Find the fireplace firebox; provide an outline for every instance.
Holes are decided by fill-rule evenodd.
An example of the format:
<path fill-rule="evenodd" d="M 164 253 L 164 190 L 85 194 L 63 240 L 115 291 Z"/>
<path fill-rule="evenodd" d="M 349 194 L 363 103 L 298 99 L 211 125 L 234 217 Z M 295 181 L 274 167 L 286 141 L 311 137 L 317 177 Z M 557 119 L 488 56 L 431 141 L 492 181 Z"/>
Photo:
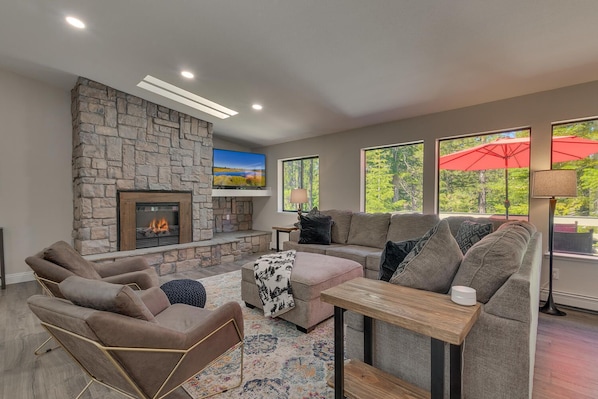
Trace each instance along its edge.
<path fill-rule="evenodd" d="M 191 193 L 185 192 L 153 192 L 149 191 L 135 192 L 124 191 L 119 193 L 119 250 L 130 250 L 191 242 Z"/>

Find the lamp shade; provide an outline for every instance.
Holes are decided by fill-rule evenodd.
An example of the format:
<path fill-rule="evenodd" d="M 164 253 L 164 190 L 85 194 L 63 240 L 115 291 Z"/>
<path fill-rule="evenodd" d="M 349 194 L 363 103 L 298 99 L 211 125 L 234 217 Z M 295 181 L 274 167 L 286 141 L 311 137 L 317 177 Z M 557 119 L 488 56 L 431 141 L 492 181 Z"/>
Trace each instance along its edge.
<path fill-rule="evenodd" d="M 577 179 L 576 170 L 566 169 L 568 170 L 547 170 L 535 171 L 533 176 L 532 197 L 539 198 L 564 197 L 577 197 Z"/>
<path fill-rule="evenodd" d="M 300 204 L 307 203 L 308 201 L 307 194 L 307 190 L 305 189 L 292 189 L 291 192 L 290 201 L 291 203 Z"/>

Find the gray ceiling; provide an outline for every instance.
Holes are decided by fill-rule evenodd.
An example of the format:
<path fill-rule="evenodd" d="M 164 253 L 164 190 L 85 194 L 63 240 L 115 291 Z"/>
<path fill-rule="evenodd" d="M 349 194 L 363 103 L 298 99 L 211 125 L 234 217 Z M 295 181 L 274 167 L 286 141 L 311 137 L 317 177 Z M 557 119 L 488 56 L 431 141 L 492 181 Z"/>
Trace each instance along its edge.
<path fill-rule="evenodd" d="M 0 0 L 0 66 L 70 90 L 79 75 L 215 123 L 216 135 L 249 146 L 267 145 L 486 102 L 591 81 L 598 80 L 598 55 L 597 36 L 598 0 L 203 0 Z M 147 73 L 240 112 L 224 121 L 162 98 L 135 86 Z M 79 32 L 63 22 L 66 15 L 74 15 L 85 21 L 88 28 Z M 192 70 L 197 77 L 190 82 L 179 75 L 182 68 Z M 258 113 L 250 108 L 253 102 L 262 103 L 265 109 Z"/>

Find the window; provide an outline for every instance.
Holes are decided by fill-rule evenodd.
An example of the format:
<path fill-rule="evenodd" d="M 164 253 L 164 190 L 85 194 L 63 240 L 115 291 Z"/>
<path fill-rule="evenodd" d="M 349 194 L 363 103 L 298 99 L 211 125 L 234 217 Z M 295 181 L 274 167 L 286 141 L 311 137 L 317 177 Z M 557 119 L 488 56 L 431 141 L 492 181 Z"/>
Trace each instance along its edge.
<path fill-rule="evenodd" d="M 291 190 L 295 188 L 303 188 L 307 190 L 308 198 L 308 203 L 301 205 L 301 209 L 306 211 L 319 206 L 319 157 L 308 157 L 282 161 L 282 171 L 283 181 L 282 185 L 283 195 L 283 211 L 289 211 L 296 212 L 298 208 L 298 204 L 292 204 L 290 201 Z"/>
<path fill-rule="evenodd" d="M 530 129 L 517 130 L 472 136 L 461 138 L 441 140 L 439 144 L 439 170 L 438 205 L 440 217 L 452 214 L 497 215 L 513 219 L 522 219 L 527 220 L 529 207 L 529 161 Z"/>
<path fill-rule="evenodd" d="M 382 212 L 423 212 L 423 143 L 416 143 L 364 150 L 365 160 L 365 211 L 369 213 Z"/>
<path fill-rule="evenodd" d="M 594 238 L 598 238 L 598 119 L 593 119 L 552 125 L 552 169 L 575 169 L 577 173 L 577 198 L 559 198 L 556 205 L 554 225 L 553 250 L 559 252 L 569 252 L 588 255 L 596 255 L 598 251 Z M 574 144 L 566 144 L 573 142 L 563 136 L 574 136 L 573 140 Z"/>

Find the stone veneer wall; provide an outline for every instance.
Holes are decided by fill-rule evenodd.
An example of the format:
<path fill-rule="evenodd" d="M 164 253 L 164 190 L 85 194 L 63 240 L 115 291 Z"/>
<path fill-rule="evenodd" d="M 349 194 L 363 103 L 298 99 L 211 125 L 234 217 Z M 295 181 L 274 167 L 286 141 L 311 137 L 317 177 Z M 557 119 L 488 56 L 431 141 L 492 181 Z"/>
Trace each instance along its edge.
<path fill-rule="evenodd" d="M 253 202 L 251 197 L 213 197 L 214 233 L 240 231 L 252 230 L 252 224 Z"/>
<path fill-rule="evenodd" d="M 213 237 L 213 216 L 211 190 L 212 174 L 212 124 L 150 102 L 84 78 L 79 78 L 72 91 L 73 153 L 74 215 L 73 232 L 75 248 L 83 255 L 112 252 L 117 251 L 117 190 L 172 190 L 192 192 L 193 241 L 208 240 Z"/>

